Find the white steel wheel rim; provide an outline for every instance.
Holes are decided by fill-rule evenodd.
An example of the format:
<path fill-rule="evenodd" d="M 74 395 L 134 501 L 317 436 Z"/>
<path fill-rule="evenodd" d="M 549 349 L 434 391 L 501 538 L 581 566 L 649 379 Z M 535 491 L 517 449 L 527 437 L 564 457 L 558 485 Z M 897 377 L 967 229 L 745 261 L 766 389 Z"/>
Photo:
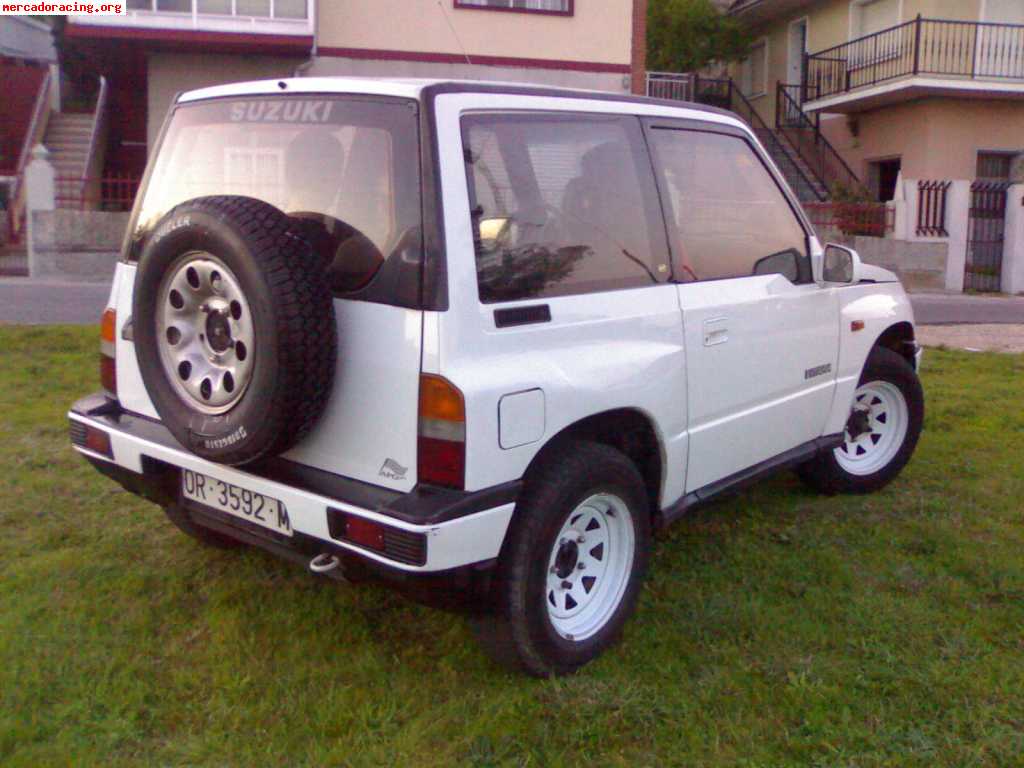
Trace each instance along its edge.
<path fill-rule="evenodd" d="M 549 556 L 544 599 L 550 622 L 557 633 L 565 639 L 578 642 L 593 636 L 606 625 L 620 605 L 630 580 L 635 550 L 635 535 L 631 513 L 625 501 L 610 493 L 598 493 L 587 498 L 567 516 L 555 540 Z"/>
<path fill-rule="evenodd" d="M 874 380 L 856 389 L 851 417 L 843 437 L 843 443 L 833 451 L 840 468 L 853 475 L 862 476 L 873 474 L 883 469 L 894 459 L 902 446 L 907 433 L 909 422 L 909 410 L 905 397 L 898 387 L 888 382 Z"/>
<path fill-rule="evenodd" d="M 255 329 L 250 307 L 233 272 L 219 259 L 206 252 L 190 252 L 181 257 L 166 273 L 157 292 L 156 321 L 157 343 L 165 376 L 182 400 L 191 407 L 205 414 L 216 415 L 230 410 L 242 396 L 251 381 L 255 354 Z"/>

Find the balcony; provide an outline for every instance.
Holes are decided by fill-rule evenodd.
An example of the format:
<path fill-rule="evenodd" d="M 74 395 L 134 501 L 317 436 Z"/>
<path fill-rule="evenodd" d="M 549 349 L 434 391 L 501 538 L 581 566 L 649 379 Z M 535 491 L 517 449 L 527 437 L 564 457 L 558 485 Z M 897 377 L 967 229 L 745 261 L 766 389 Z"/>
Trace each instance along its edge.
<path fill-rule="evenodd" d="M 940 95 L 967 98 L 1024 98 L 1024 25 L 999 24 L 918 18 L 912 21 L 806 56 L 806 89 L 804 109 L 808 111 L 855 112 L 923 96 Z"/>
<path fill-rule="evenodd" d="M 127 13 L 123 16 L 91 15 L 70 15 L 69 20 L 73 25 L 115 27 L 141 30 L 169 30 L 173 32 L 202 32 L 271 35 L 289 35 L 310 37 L 314 34 L 314 0 L 127 0 Z"/>

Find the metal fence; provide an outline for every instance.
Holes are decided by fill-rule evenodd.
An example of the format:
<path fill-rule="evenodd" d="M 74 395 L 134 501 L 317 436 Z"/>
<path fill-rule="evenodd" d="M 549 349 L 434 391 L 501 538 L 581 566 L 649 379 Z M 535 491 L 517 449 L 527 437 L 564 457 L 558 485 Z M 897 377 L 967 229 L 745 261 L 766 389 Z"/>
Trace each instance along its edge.
<path fill-rule="evenodd" d="M 934 181 L 920 180 L 918 186 L 917 221 L 916 232 L 917 236 L 944 237 L 949 236 L 946 224 L 947 193 L 952 181 Z"/>
<path fill-rule="evenodd" d="M 884 203 L 854 203 L 833 201 L 817 203 L 804 203 L 804 209 L 816 229 L 834 229 L 851 236 L 857 235 L 883 237 L 894 230 L 895 222 L 895 211 Z"/>
<path fill-rule="evenodd" d="M 694 83 L 696 76 L 691 73 L 647 72 L 646 95 L 651 97 L 682 101 L 694 101 Z"/>
<path fill-rule="evenodd" d="M 101 177 L 85 178 L 74 176 L 56 176 L 55 181 L 55 204 L 58 209 L 117 211 L 130 211 L 139 187 L 140 180 L 134 176 L 113 174 Z"/>
<path fill-rule="evenodd" d="M 807 80 L 817 99 L 911 75 L 937 75 L 966 79 L 1024 79 L 1024 25 L 1001 24 L 918 18 L 913 20 L 807 56 Z"/>

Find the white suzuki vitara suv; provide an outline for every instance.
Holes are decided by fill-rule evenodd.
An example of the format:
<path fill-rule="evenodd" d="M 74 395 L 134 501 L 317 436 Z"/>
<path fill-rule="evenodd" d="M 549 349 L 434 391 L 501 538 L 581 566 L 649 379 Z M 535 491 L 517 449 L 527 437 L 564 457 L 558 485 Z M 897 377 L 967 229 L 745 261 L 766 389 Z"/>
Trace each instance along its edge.
<path fill-rule="evenodd" d="M 101 392 L 70 409 L 71 442 L 104 474 L 162 506 L 175 525 L 212 546 L 260 546 L 332 578 L 386 578 L 427 600 L 467 609 L 488 649 L 503 662 L 540 676 L 574 670 L 610 646 L 635 606 L 655 531 L 710 497 L 787 466 L 824 493 L 878 490 L 898 474 L 915 449 L 924 416 L 911 309 L 897 278 L 839 246 L 821 247 L 798 203 L 748 127 L 728 112 L 675 102 L 496 84 L 307 78 L 216 87 L 180 95 L 171 111 L 138 197 L 102 324 Z"/>

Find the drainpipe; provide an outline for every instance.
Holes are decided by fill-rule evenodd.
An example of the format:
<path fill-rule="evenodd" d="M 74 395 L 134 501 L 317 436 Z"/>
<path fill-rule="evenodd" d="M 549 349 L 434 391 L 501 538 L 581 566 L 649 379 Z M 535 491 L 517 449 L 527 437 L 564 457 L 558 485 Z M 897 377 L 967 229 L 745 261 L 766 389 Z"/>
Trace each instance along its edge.
<path fill-rule="evenodd" d="M 294 74 L 295 77 L 303 77 L 316 61 L 318 50 L 319 24 L 319 0 L 311 0 L 313 15 L 313 40 L 309 59 L 296 67 Z"/>

